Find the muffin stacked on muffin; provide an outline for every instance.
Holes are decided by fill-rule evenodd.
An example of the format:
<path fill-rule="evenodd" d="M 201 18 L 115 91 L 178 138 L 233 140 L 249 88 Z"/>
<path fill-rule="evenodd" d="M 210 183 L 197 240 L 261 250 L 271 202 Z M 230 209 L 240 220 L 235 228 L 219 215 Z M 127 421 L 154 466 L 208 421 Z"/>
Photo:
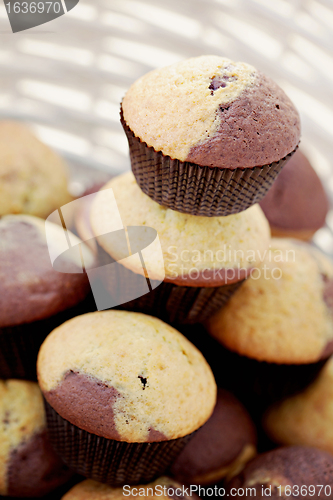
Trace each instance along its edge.
<path fill-rule="evenodd" d="M 185 214 L 171 210 L 155 202 L 141 191 L 132 173 L 129 172 L 110 181 L 94 199 L 91 212 L 91 225 L 100 245 L 114 260 L 120 263 L 121 275 L 107 274 L 107 267 L 101 268 L 108 290 L 119 292 L 121 285 L 131 283 L 136 279 L 146 281 L 147 276 L 153 282 L 159 279 L 163 282 L 138 300 L 124 304 L 125 308 L 144 312 L 173 323 L 202 321 L 224 304 L 241 283 L 259 263 L 261 255 L 267 250 L 269 243 L 269 226 L 259 206 L 254 206 L 240 213 L 224 217 L 204 217 Z M 122 221 L 127 230 L 139 227 L 147 231 L 151 228 L 156 231 L 161 247 L 161 255 L 157 253 L 156 248 L 143 249 L 144 269 L 140 259 L 134 259 L 124 241 L 116 238 L 110 233 L 104 234 L 113 215 L 103 192 L 111 187 Z M 131 248 L 139 247 L 140 235 L 136 232 L 133 239 L 128 232 Z M 114 265 L 109 267 L 113 274 Z"/>
<path fill-rule="evenodd" d="M 122 122 L 129 141 L 132 168 L 140 188 L 158 203 L 174 210 L 201 216 L 224 216 L 244 210 L 261 199 L 273 182 L 286 160 L 296 149 L 300 136 L 300 119 L 297 111 L 285 93 L 270 79 L 250 65 L 215 56 L 201 56 L 150 72 L 135 82 L 127 92 L 122 103 Z"/>

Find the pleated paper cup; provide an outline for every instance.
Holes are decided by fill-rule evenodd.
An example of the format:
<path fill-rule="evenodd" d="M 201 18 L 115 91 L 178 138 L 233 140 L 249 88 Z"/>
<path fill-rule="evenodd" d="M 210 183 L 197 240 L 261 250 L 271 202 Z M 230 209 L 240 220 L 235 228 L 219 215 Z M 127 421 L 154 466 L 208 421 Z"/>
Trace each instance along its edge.
<path fill-rule="evenodd" d="M 54 448 L 69 467 L 79 474 L 114 487 L 126 484 L 130 485 L 147 483 L 160 476 L 166 471 L 195 433 L 190 434 L 184 437 L 168 441 L 144 443 L 127 443 L 101 437 L 81 429 L 64 419 L 45 401 L 48 431 L 50 440 Z"/>
<path fill-rule="evenodd" d="M 210 217 L 225 216 L 241 212 L 258 202 L 264 197 L 285 164 L 295 152 L 298 146 L 286 156 L 278 161 L 265 165 L 246 168 L 239 168 L 233 169 L 202 166 L 192 163 L 177 160 L 158 152 L 135 136 L 124 120 L 121 111 L 121 121 L 129 143 L 130 157 L 132 170 L 138 184 L 144 193 L 159 204 L 176 211 L 193 215 Z"/>

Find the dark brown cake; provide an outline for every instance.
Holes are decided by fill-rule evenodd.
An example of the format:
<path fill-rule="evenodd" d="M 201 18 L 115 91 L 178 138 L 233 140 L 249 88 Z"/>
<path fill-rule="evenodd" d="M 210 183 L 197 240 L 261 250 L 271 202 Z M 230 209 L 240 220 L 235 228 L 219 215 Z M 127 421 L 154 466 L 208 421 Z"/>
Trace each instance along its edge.
<path fill-rule="evenodd" d="M 220 388 L 218 392 L 217 403 L 212 416 L 204 426 L 196 433 L 194 437 L 186 446 L 173 464 L 171 471 L 179 481 L 189 484 L 210 484 L 218 482 L 225 477 L 229 477 L 238 473 L 244 466 L 256 453 L 256 429 L 243 405 L 230 393 Z"/>
<path fill-rule="evenodd" d="M 273 236 L 298 238 L 304 240 L 309 240 L 318 229 L 324 225 L 326 216 L 329 209 L 329 202 L 324 188 L 320 179 L 307 158 L 301 151 L 297 151 L 287 163 L 268 192 L 266 196 L 261 200 L 260 205 L 264 212 L 270 224 Z"/>
<path fill-rule="evenodd" d="M 315 448 L 294 446 L 277 449 L 259 456 L 250 462 L 240 474 L 229 483 L 227 494 L 231 495 L 232 488 L 241 489 L 238 495 L 232 495 L 234 499 L 244 498 L 246 489 L 248 488 L 246 496 L 259 500 L 269 497 L 274 499 L 301 498 L 308 500 L 315 497 L 322 499 L 332 498 L 333 492 L 333 455 Z"/>

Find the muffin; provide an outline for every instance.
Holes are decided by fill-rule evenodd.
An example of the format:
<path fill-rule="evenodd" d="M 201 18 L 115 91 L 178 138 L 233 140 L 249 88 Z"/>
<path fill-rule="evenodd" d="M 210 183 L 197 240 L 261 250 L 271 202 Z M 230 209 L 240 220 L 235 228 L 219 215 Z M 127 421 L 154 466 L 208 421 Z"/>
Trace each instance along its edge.
<path fill-rule="evenodd" d="M 1 121 L 0 126 L 0 216 L 8 214 L 28 214 L 45 218 L 56 209 L 72 200 L 67 188 L 69 176 L 67 166 L 61 158 L 45 144 L 38 140 L 32 132 L 23 124 L 9 121 Z"/>
<path fill-rule="evenodd" d="M 264 428 L 271 439 L 277 443 L 292 445 L 304 445 L 315 446 L 333 454 L 333 358 L 331 358 L 320 373 L 317 379 L 306 389 L 302 392 L 287 399 L 269 408 L 265 414 L 263 422 Z"/>
<path fill-rule="evenodd" d="M 91 225 L 100 245 L 119 266 L 109 265 L 110 275 L 106 265 L 101 270 L 108 288 L 120 294 L 123 286 L 125 292 L 121 303 L 128 309 L 133 309 L 152 314 L 173 323 L 202 321 L 223 305 L 249 274 L 269 245 L 269 226 L 259 206 L 254 206 L 244 212 L 226 217 L 201 217 L 184 214 L 166 208 L 155 202 L 141 191 L 132 173 L 129 172 L 115 178 L 105 185 L 93 202 L 91 213 Z M 108 232 L 114 212 L 106 196 L 106 190 L 112 189 L 122 223 L 127 230 L 132 252 L 131 257 L 126 241 L 117 238 Z M 126 295 L 127 289 L 132 293 L 137 281 L 142 282 L 146 288 L 135 288 L 135 296 Z M 149 248 L 149 230 L 155 239 Z M 141 252 L 143 258 L 133 257 L 134 252 Z M 130 298 L 136 298 L 142 296 L 139 300 L 129 302 Z M 147 277 L 150 282 L 151 288 L 147 288 Z M 115 267 L 119 274 L 115 275 Z"/>
<path fill-rule="evenodd" d="M 255 393 L 259 400 L 259 404 L 266 404 L 303 388 L 313 380 L 333 351 L 333 327 L 332 304 L 333 263 L 320 252 L 309 245 L 285 239 L 272 239 L 271 247 L 264 257 L 263 263 L 234 295 L 225 307 L 207 321 L 207 329 L 225 348 L 213 354 L 219 359 L 222 379 L 229 381 L 236 393 L 252 399 Z M 230 377 L 224 378 L 227 370 Z"/>
<path fill-rule="evenodd" d="M 216 402 L 216 386 L 211 369 L 200 352 L 176 330 L 158 319 L 138 313 L 112 310 L 87 314 L 71 319 L 53 331 L 44 342 L 38 356 L 38 380 L 47 404 L 48 428 L 53 445 L 68 465 L 82 475 L 111 485 L 132 484 L 149 481 L 162 474 L 174 460 L 193 433 L 210 418 Z"/>
<path fill-rule="evenodd" d="M 46 494 L 68 481 L 72 474 L 54 451 L 47 438 L 45 414 L 42 396 L 37 384 L 33 382 L 14 380 L 0 380 L 0 416 L 1 420 L 0 433 L 0 495 L 18 497 L 38 497 Z"/>
<path fill-rule="evenodd" d="M 276 449 L 267 453 L 258 456 L 247 465 L 241 474 L 231 481 L 226 493 L 236 499 L 243 498 L 245 490 L 248 496 L 255 499 L 274 498 L 272 499 L 302 498 L 309 500 L 313 497 L 323 499 L 331 498 L 333 485 L 333 457 L 329 454 L 315 448 L 296 446 Z"/>
<path fill-rule="evenodd" d="M 301 151 L 297 151 L 287 163 L 266 195 L 261 201 L 260 205 L 270 224 L 272 235 L 279 237 L 297 238 L 303 240 L 310 240 L 315 232 L 325 224 L 325 219 L 329 209 L 329 201 L 321 181 L 307 158 Z"/>
<path fill-rule="evenodd" d="M 297 147 L 300 137 L 300 119 L 297 111 L 290 100 L 278 85 L 251 65 L 216 56 L 201 56 L 180 62 L 168 67 L 154 70 L 137 80 L 130 88 L 122 101 L 121 118 L 129 143 L 132 170 L 141 189 L 154 200 L 164 206 L 185 213 L 203 216 L 224 216 L 242 211 L 262 199 L 287 159 L 291 156 Z"/>
<path fill-rule="evenodd" d="M 249 415 L 243 405 L 230 393 L 222 389 L 218 389 L 217 402 L 213 414 L 203 427 L 197 432 L 193 438 L 185 447 L 173 464 L 171 470 L 172 474 L 180 481 L 187 484 L 198 484 L 205 485 L 215 483 L 226 477 L 229 478 L 239 473 L 248 461 L 256 455 L 256 429 Z"/>
<path fill-rule="evenodd" d="M 174 480 L 167 477 L 161 477 L 152 483 L 133 487 L 126 486 L 123 488 L 113 488 L 104 484 L 91 480 L 86 480 L 78 484 L 63 496 L 62 500 L 115 500 L 123 500 L 124 496 L 131 499 L 135 498 L 139 495 L 151 499 L 174 500 L 178 498 L 182 500 L 198 499 L 197 495 L 190 493 L 188 488 L 185 488 Z"/>
<path fill-rule="evenodd" d="M 87 308 L 93 308 L 93 300 L 90 294 L 90 287 L 86 274 L 82 272 L 82 265 L 80 257 L 71 252 L 60 255 L 56 261 L 56 266 L 63 271 L 59 272 L 52 267 L 49 251 L 58 253 L 65 235 L 61 227 L 48 222 L 49 233 L 47 243 L 45 229 L 45 221 L 37 217 L 25 215 L 8 215 L 0 218 L 0 377 L 5 378 L 19 378 L 36 379 L 36 364 L 39 347 L 47 335 L 57 326 L 67 319 L 80 313 L 87 312 Z M 82 249 L 86 266 L 93 263 L 93 255 L 83 244 Z M 72 244 L 79 244 L 80 240 L 71 234 Z"/>

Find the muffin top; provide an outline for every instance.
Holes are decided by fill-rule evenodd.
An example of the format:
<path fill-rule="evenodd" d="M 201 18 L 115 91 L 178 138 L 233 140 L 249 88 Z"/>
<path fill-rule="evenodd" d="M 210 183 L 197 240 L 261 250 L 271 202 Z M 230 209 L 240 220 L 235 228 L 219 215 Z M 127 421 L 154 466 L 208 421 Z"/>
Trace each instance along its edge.
<path fill-rule="evenodd" d="M 294 150 L 299 141 L 300 133 L 300 119 L 297 111 L 290 100 L 277 84 L 250 65 L 216 56 L 202 56 L 183 61 L 165 68 L 152 71 L 142 77 L 133 84 L 125 95 L 122 104 L 124 120 L 134 134 L 151 147 L 174 159 L 195 163 L 199 165 L 233 169 L 266 165 L 279 160 Z"/>
<path fill-rule="evenodd" d="M 200 352 L 179 332 L 156 318 L 133 312 L 111 310 L 79 316 L 68 321 L 53 331 L 44 342 L 40 350 L 37 363 L 38 379 L 45 397 L 52 407 L 65 419 L 82 429 L 106 438 L 129 442 L 151 442 L 169 440 L 185 436 L 197 429 L 207 421 L 213 411 L 216 400 L 216 385 L 211 369 Z"/>
<path fill-rule="evenodd" d="M 266 431 L 273 441 L 283 444 L 301 444 L 318 447 L 333 454 L 333 357 L 326 364 L 315 381 L 306 389 L 300 393 L 272 406 L 267 412 L 264 418 L 264 426 Z"/>
<path fill-rule="evenodd" d="M 171 469 L 172 474 L 179 480 L 187 484 L 210 484 L 215 483 L 226 477 L 236 475 L 256 453 L 256 431 L 255 426 L 245 408 L 232 394 L 225 390 L 219 388 L 217 402 L 212 415 L 206 423 L 195 435 L 185 447 L 175 461 Z"/>
<path fill-rule="evenodd" d="M 89 284 L 86 274 L 82 272 L 82 264 L 79 255 L 69 252 L 59 257 L 58 265 L 63 272 L 59 272 L 52 268 L 48 247 L 56 254 L 60 254 L 62 249 L 60 245 L 64 238 L 64 232 L 61 226 L 47 222 L 49 230 L 48 242 L 46 238 L 45 221 L 39 218 L 27 215 L 8 215 L 0 218 L 0 327 L 17 325 L 43 319 L 75 305 L 85 297 L 89 290 Z M 86 265 L 93 262 L 93 255 L 86 246 L 81 245 Z M 70 233 L 71 242 L 73 246 L 81 242 L 77 237 Z"/>
<path fill-rule="evenodd" d="M 110 181 L 94 199 L 91 212 L 91 224 L 101 246 L 116 260 L 120 260 L 128 255 L 119 241 L 103 236 L 112 216 L 103 196 L 103 189 L 112 188 L 124 226 L 141 226 L 156 229 L 163 252 L 164 265 L 161 256 L 155 250 L 154 246 L 150 252 L 147 248 L 144 257 L 148 275 L 152 279 L 161 277 L 161 269 L 165 269 L 165 280 L 181 285 L 194 286 L 216 286 L 239 281 L 245 278 L 268 247 L 269 243 L 269 226 L 259 206 L 255 205 L 243 212 L 225 217 L 200 217 L 174 211 L 158 204 L 141 191 L 132 173 L 128 172 Z M 130 269 L 138 274 L 142 273 L 141 261 L 136 268 L 133 261 L 128 262 L 122 264 L 127 267 L 131 265 Z"/>
<path fill-rule="evenodd" d="M 185 499 L 188 500 L 192 499 L 197 500 L 198 498 L 195 494 L 189 495 L 185 491 L 183 496 L 183 486 L 173 479 L 166 477 L 161 477 L 153 482 L 145 485 L 127 486 L 115 488 L 92 480 L 86 480 L 76 485 L 62 497 L 62 500 L 123 500 L 124 496 L 131 499 L 136 499 L 138 496 L 150 499 L 174 500 L 178 498 L 181 500 Z"/>
<path fill-rule="evenodd" d="M 321 181 L 305 155 L 299 149 L 291 158 L 283 168 L 276 180 L 260 204 L 271 226 L 278 229 L 299 230 L 311 230 L 315 231 L 324 225 L 329 206 L 328 199 Z"/>
<path fill-rule="evenodd" d="M 329 454 L 315 448 L 296 446 L 290 447 L 280 448 L 260 455 L 250 462 L 241 473 L 229 483 L 228 494 L 230 494 L 232 488 L 256 488 L 256 494 L 252 497 L 258 500 L 266 498 L 304 498 L 309 499 L 315 496 L 322 499 L 327 498 L 332 495 L 324 487 L 328 485 L 333 487 L 333 457 Z M 264 489 L 271 487 L 271 494 L 263 495 L 262 485 Z M 305 486 L 302 495 L 298 493 L 303 485 Z M 233 498 L 245 498 L 240 495 Z M 321 489 L 316 485 L 324 485 Z"/>
<path fill-rule="evenodd" d="M 0 124 L 0 215 L 25 213 L 45 218 L 53 211 L 70 201 L 71 197 L 67 190 L 68 178 L 67 166 L 61 158 L 45 144 L 38 140 L 32 132 L 24 124 L 3 120 Z"/>
<path fill-rule="evenodd" d="M 45 414 L 42 396 L 37 383 L 17 380 L 1 380 L 0 385 L 0 444 L 0 494 L 12 496 L 37 496 L 47 493 L 69 478 L 70 474 L 47 442 Z"/>
<path fill-rule="evenodd" d="M 309 245 L 286 239 L 273 239 L 270 248 L 266 253 L 263 263 L 233 296 L 225 307 L 209 319 L 207 326 L 210 333 L 230 350 L 257 360 L 278 363 L 295 364 L 310 363 L 329 356 L 333 348 L 333 319 L 332 315 L 333 277 L 333 264 L 329 259 Z"/>

